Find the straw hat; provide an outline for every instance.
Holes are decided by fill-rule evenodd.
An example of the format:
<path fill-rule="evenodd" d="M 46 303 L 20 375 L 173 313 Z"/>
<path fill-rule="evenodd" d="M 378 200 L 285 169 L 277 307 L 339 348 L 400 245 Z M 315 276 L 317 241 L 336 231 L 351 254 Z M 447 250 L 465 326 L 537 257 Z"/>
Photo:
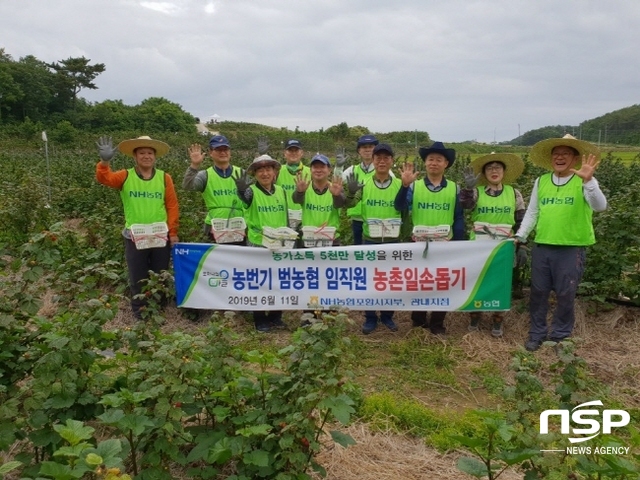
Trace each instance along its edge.
<path fill-rule="evenodd" d="M 478 185 L 485 185 L 489 183 L 483 172 L 485 165 L 494 162 L 501 162 L 505 167 L 502 182 L 504 184 L 511 184 L 521 175 L 524 169 L 524 163 L 519 155 L 507 153 L 493 153 L 480 157 L 471 162 L 475 175 L 482 174 L 478 180 Z"/>
<path fill-rule="evenodd" d="M 154 149 L 156 158 L 165 155 L 170 149 L 169 145 L 161 141 L 152 139 L 148 136 L 143 136 L 136 138 L 122 141 L 118 146 L 118 148 L 122 153 L 132 157 L 134 156 L 134 150 L 142 147 L 146 147 Z"/>
<path fill-rule="evenodd" d="M 540 141 L 533 146 L 530 153 L 530 158 L 534 164 L 549 170 L 553 170 L 551 155 L 553 148 L 560 146 L 566 146 L 574 148 L 579 152 L 580 158 L 580 163 L 583 155 L 588 155 L 593 154 L 599 161 L 601 155 L 598 147 L 591 143 L 577 139 L 570 134 L 566 134 L 561 138 L 553 138 Z"/>
<path fill-rule="evenodd" d="M 264 154 L 254 159 L 247 169 L 247 173 L 252 176 L 258 168 L 266 166 L 273 166 L 277 172 L 281 166 L 279 162 L 278 162 L 268 155 Z"/>

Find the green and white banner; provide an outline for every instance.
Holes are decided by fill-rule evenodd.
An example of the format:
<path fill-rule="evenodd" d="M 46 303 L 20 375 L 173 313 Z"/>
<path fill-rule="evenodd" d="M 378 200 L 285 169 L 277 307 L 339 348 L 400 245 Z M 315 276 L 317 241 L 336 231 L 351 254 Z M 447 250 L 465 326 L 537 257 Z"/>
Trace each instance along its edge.
<path fill-rule="evenodd" d="M 431 242 L 425 252 L 425 243 L 404 243 L 269 251 L 264 248 L 244 247 L 227 245 L 180 243 L 173 247 L 177 302 L 180 307 L 221 310 L 274 310 L 329 309 L 340 307 L 356 310 L 374 309 L 381 310 L 497 311 L 510 309 L 514 243 L 510 240 L 497 241 L 467 241 Z"/>

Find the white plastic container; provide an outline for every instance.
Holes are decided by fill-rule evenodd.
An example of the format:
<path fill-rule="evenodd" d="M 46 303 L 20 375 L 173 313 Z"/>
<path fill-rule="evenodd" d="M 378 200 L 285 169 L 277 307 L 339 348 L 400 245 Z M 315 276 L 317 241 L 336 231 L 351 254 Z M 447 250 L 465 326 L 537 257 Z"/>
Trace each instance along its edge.
<path fill-rule="evenodd" d="M 166 222 L 158 222 L 150 224 L 132 224 L 130 228 L 131 238 L 138 250 L 142 250 L 152 248 L 158 248 L 166 246 L 168 239 L 168 227 Z"/>

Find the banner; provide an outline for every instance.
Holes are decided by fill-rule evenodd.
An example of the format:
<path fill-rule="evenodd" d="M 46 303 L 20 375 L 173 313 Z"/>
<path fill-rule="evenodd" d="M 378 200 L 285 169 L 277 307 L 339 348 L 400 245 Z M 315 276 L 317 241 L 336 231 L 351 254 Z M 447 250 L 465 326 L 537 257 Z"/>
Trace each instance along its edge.
<path fill-rule="evenodd" d="M 300 249 L 272 251 L 264 248 L 211 244 L 179 243 L 172 247 L 178 307 L 219 310 L 328 310 L 343 307 L 354 310 L 380 310 L 497 311 L 510 309 L 514 244 L 512 240 L 499 241 L 458 241 L 430 243 L 424 259 L 425 242 Z"/>

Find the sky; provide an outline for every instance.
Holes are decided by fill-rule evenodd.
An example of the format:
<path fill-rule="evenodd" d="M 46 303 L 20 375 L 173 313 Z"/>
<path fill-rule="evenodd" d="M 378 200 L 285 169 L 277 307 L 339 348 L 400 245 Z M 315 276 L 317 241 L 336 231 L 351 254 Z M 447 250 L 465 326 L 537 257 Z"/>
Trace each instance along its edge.
<path fill-rule="evenodd" d="M 132 106 L 150 97 L 164 97 L 205 122 L 216 114 L 220 120 L 243 121 L 310 131 L 346 122 L 350 126 L 362 125 L 374 132 L 426 130 L 433 140 L 456 142 L 474 140 L 482 142 L 507 141 L 530 130 L 549 125 L 573 125 L 640 102 L 640 3 L 636 0 L 171 0 L 0 0 L 0 46 L 15 60 L 30 54 L 47 63 L 81 55 L 107 67 L 95 80 L 98 90 L 83 90 L 80 95 L 92 102 L 119 99 Z"/>

